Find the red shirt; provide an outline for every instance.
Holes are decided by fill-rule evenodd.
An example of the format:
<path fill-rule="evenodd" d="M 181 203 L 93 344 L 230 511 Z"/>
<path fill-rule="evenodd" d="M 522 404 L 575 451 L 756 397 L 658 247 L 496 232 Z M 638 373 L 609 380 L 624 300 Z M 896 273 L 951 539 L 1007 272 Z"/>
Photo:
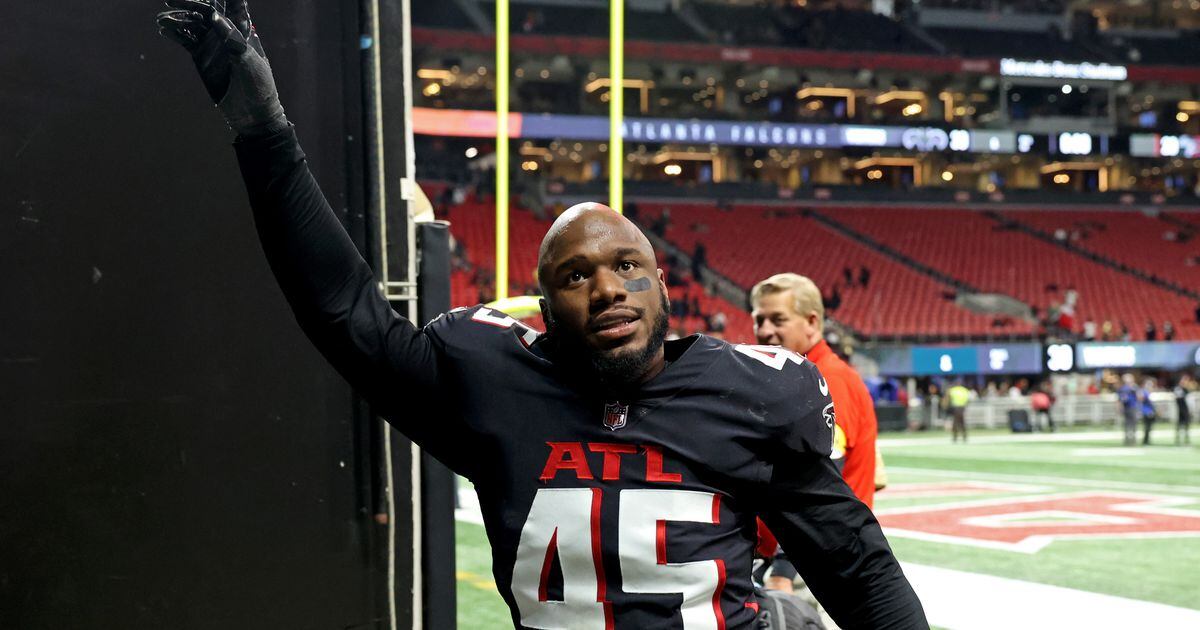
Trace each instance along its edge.
<path fill-rule="evenodd" d="M 872 509 L 875 489 L 877 421 L 873 402 L 863 380 L 852 367 L 835 354 L 825 341 L 821 340 L 804 356 L 816 365 L 828 384 L 830 396 L 833 400 L 836 426 L 840 429 L 841 437 L 835 434 L 834 457 L 838 457 L 840 448 L 843 460 L 842 474 L 849 487 L 862 502 Z M 776 539 L 760 519 L 758 523 L 758 539 L 757 552 L 765 558 L 772 558 L 777 548 Z"/>
<path fill-rule="evenodd" d="M 828 384 L 834 407 L 836 425 L 844 435 L 844 454 L 843 477 L 858 498 L 872 509 L 875 489 L 877 421 L 872 400 L 864 382 L 854 369 L 834 353 L 825 341 L 821 340 L 805 354 L 806 358 L 815 364 Z M 835 437 L 835 458 L 838 453 L 838 441 Z"/>

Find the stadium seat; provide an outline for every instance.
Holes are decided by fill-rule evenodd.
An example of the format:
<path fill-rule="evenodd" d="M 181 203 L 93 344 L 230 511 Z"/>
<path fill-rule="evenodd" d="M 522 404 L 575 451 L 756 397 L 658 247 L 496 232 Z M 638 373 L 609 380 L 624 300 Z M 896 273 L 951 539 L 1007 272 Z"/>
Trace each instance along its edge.
<path fill-rule="evenodd" d="M 953 288 L 925 276 L 790 209 L 745 204 L 723 209 L 714 205 L 639 203 L 640 214 L 648 226 L 669 207 L 671 220 L 664 236 L 687 253 L 699 242 L 705 243 L 711 267 L 745 289 L 773 274 L 790 270 L 809 276 L 827 293 L 838 285 L 843 303 L 830 317 L 866 336 L 913 336 L 938 339 L 953 336 L 983 336 L 1032 335 L 1033 327 L 1023 322 L 1007 322 L 997 326 L 994 318 L 961 309 L 953 303 Z M 857 272 L 864 265 L 873 272 L 868 288 L 842 286 L 842 268 L 849 266 Z"/>
<path fill-rule="evenodd" d="M 462 247 L 469 269 L 456 269 L 451 276 L 451 297 L 453 307 L 474 305 L 490 296 L 495 264 L 495 227 L 494 204 L 490 198 L 470 199 L 448 209 L 445 216 L 450 220 L 452 236 Z M 538 247 L 552 221 L 539 219 L 530 211 L 515 205 L 510 213 L 509 237 L 509 253 L 510 295 L 537 294 L 536 268 Z M 700 313 L 708 317 L 722 312 L 727 320 L 723 336 L 732 342 L 749 343 L 754 342 L 752 320 L 746 310 L 706 291 L 700 283 L 688 278 L 673 297 L 698 303 Z M 706 317 L 693 313 L 686 317 L 672 317 L 671 322 L 672 329 L 686 335 L 698 332 L 710 332 Z M 439 183 L 422 182 L 421 186 L 427 190 L 438 189 Z"/>
<path fill-rule="evenodd" d="M 1180 338 L 1200 338 L 1200 330 L 1193 324 L 1194 301 L 1015 229 L 1003 229 L 1000 223 L 979 212 L 953 209 L 849 208 L 825 211 L 828 216 L 922 263 L 985 291 L 1007 294 L 1044 311 L 1053 303 L 1062 301 L 1067 290 L 1073 287 L 1079 292 L 1076 321 L 1081 322 L 1090 317 L 1099 325 L 1105 321 L 1126 322 L 1135 339 L 1142 337 L 1146 322 L 1153 321 L 1160 326 L 1164 320 L 1172 320 Z"/>
<path fill-rule="evenodd" d="M 1200 242 L 1194 239 L 1177 225 L 1133 211 L 1037 211 L 1011 211 L 1003 214 L 1008 217 L 1051 235 L 1060 231 L 1074 245 L 1109 259 L 1184 287 L 1200 288 L 1200 266 L 1186 264 L 1189 257 L 1200 256 Z"/>

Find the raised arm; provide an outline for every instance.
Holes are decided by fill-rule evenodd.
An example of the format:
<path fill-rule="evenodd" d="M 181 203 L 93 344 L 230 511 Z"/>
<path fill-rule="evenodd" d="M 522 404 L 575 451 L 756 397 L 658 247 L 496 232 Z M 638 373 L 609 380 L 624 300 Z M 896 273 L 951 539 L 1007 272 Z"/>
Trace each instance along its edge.
<path fill-rule="evenodd" d="M 423 441 L 423 428 L 396 421 L 395 415 L 412 416 L 423 403 L 433 403 L 440 394 L 438 342 L 392 310 L 372 273 L 321 192 L 279 102 L 271 71 L 244 1 L 229 1 L 223 8 L 209 0 L 167 0 L 171 10 L 158 14 L 161 33 L 184 46 L 191 54 L 207 90 L 238 137 L 235 145 L 263 249 L 273 272 L 304 332 L 333 366 L 386 417 L 412 438 Z"/>

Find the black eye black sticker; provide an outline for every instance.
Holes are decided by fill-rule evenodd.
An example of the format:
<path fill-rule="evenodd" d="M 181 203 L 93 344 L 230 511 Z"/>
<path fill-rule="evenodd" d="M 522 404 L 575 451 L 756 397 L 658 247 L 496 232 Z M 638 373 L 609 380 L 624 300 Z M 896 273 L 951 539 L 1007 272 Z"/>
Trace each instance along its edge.
<path fill-rule="evenodd" d="M 635 279 L 629 280 L 624 283 L 626 290 L 630 292 L 641 292 L 649 290 L 651 288 L 652 284 L 650 279 L 646 277 L 641 277 Z"/>

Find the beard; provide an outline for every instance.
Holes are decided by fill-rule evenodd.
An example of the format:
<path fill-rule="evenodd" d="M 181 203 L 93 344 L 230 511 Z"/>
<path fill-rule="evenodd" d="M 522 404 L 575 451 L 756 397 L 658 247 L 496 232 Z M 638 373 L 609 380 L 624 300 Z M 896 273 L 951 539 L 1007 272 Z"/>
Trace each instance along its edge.
<path fill-rule="evenodd" d="M 660 289 L 660 310 L 655 319 L 645 345 L 641 348 L 618 348 L 611 350 L 597 350 L 586 347 L 581 341 L 565 339 L 552 315 L 545 321 L 547 333 L 561 353 L 561 358 L 573 367 L 598 381 L 607 388 L 624 389 L 636 385 L 650 368 L 658 353 L 662 349 L 669 327 L 669 304 L 666 294 Z"/>

